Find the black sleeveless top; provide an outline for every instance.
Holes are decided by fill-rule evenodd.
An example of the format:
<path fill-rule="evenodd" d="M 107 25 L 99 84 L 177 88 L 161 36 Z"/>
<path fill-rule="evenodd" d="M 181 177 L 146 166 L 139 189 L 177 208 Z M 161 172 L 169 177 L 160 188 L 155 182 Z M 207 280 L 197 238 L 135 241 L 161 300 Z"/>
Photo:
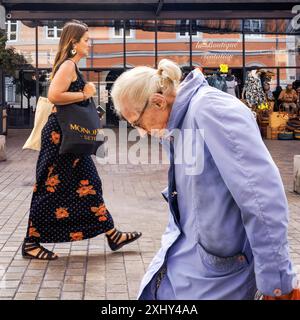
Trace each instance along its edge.
<path fill-rule="evenodd" d="M 74 81 L 72 81 L 67 91 L 68 92 L 79 92 L 83 91 L 85 84 L 84 78 L 81 72 L 80 72 L 76 63 L 70 59 L 66 59 L 69 60 L 71 60 L 75 65 L 75 72 L 76 70 L 77 79 Z M 89 101 L 87 100 L 82 100 L 82 101 L 75 103 L 82 106 L 86 106 L 87 105 Z M 61 65 L 64 61 L 59 65 L 58 70 Z M 53 111 L 53 113 L 56 113 L 56 111 Z"/>
<path fill-rule="evenodd" d="M 75 64 L 76 75 L 77 73 L 77 79 L 71 83 L 67 91 L 70 92 L 78 92 L 83 91 L 84 85 L 85 87 L 85 82 L 84 82 L 82 73 L 80 72 L 76 63 L 70 59 L 67 59 L 71 61 Z M 86 105 L 87 101 L 82 101 L 77 103 L 81 105 Z"/>
<path fill-rule="evenodd" d="M 76 63 L 70 59 L 67 59 L 71 61 L 75 64 L 76 75 L 77 73 L 77 79 L 75 81 L 71 82 L 70 86 L 68 90 L 70 92 L 75 92 L 82 91 L 85 85 L 83 78 L 83 76 L 81 72 L 80 72 Z"/>

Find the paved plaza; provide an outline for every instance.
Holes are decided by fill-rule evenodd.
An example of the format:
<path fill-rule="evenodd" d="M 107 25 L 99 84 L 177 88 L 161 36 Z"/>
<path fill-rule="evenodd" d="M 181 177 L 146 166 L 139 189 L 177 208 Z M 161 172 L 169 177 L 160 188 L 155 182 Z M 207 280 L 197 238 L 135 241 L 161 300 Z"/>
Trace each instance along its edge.
<path fill-rule="evenodd" d="M 133 165 L 111 164 L 103 165 L 97 164 L 98 171 L 102 179 L 104 192 L 104 198 L 118 228 L 124 231 L 140 231 L 144 233 L 140 239 L 116 252 L 110 250 L 103 235 L 87 240 L 77 242 L 45 245 L 48 249 L 53 250 L 61 257 L 57 260 L 50 262 L 34 260 L 24 260 L 21 255 L 21 244 L 27 228 L 28 215 L 35 176 L 35 166 L 38 153 L 33 151 L 20 149 L 31 131 L 18 129 L 9 131 L 7 142 L 7 162 L 0 162 L 0 299 L 118 299 L 136 299 L 140 282 L 143 275 L 154 255 L 160 246 L 161 236 L 166 226 L 168 213 L 168 208 L 160 193 L 167 183 L 167 164 L 151 165 Z M 289 236 L 293 260 L 300 272 L 300 195 L 293 193 L 293 156 L 300 153 L 300 141 L 282 141 L 268 140 L 266 143 L 281 172 L 290 206 L 290 215 Z"/>

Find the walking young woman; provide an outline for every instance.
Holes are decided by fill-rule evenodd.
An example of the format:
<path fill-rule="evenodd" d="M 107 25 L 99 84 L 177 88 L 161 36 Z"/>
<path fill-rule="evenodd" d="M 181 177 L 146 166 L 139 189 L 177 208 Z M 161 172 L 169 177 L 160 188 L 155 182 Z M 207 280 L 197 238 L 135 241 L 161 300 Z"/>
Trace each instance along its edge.
<path fill-rule="evenodd" d="M 30 210 L 27 233 L 22 246 L 22 254 L 24 258 L 29 258 L 47 260 L 53 260 L 58 258 L 57 254 L 43 247 L 40 243 L 51 243 L 77 241 L 91 238 L 100 234 L 105 233 L 110 247 L 114 252 L 123 246 L 136 240 L 141 236 L 141 232 L 120 232 L 114 226 L 113 218 L 105 206 L 102 193 L 102 184 L 91 156 L 74 154 L 58 154 L 62 137 L 62 133 L 56 115 L 56 107 L 55 107 L 42 131 L 42 143 L 36 169 L 36 181 L 33 192 Z M 65 24 L 61 36 L 52 72 L 48 98 L 53 104 L 62 105 L 77 103 L 85 105 L 86 101 L 96 93 L 95 85 L 89 81 L 86 85 L 77 66 L 79 60 L 88 55 L 89 39 L 88 26 L 80 21 L 74 20 Z"/>

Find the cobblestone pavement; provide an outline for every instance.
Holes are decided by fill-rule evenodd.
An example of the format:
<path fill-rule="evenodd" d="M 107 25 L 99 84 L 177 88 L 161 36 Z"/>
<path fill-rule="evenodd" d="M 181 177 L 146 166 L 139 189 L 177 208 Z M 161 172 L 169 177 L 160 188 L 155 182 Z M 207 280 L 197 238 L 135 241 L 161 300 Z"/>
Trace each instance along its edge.
<path fill-rule="evenodd" d="M 136 299 L 140 281 L 152 258 L 160 246 L 160 240 L 167 222 L 167 205 L 159 193 L 166 185 L 168 164 L 148 165 L 96 165 L 103 182 L 105 201 L 113 216 L 116 226 L 125 231 L 142 231 L 143 235 L 140 239 L 116 252 L 110 250 L 103 235 L 87 240 L 77 242 L 46 245 L 61 256 L 58 260 L 50 262 L 34 260 L 24 260 L 21 255 L 21 244 L 26 231 L 28 215 L 35 175 L 35 166 L 38 152 L 28 150 L 22 151 L 21 148 L 29 134 L 29 130 L 9 130 L 7 146 L 8 161 L 0 163 L 0 299 Z M 290 217 L 289 236 L 294 263 L 300 267 L 300 196 L 292 192 L 293 154 L 300 154 L 300 141 L 265 141 L 280 169 L 288 198 L 291 213 Z"/>

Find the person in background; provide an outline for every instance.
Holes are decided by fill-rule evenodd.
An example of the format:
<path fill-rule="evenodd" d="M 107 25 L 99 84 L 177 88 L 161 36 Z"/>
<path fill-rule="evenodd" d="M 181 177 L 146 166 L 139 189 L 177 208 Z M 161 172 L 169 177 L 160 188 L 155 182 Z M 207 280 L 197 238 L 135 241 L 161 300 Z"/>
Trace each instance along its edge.
<path fill-rule="evenodd" d="M 263 89 L 265 93 L 267 101 L 270 106 L 270 110 L 273 111 L 274 109 L 274 107 L 275 99 L 271 90 L 270 89 L 270 83 L 268 82 L 264 82 L 263 87 Z"/>
<path fill-rule="evenodd" d="M 297 90 L 298 87 L 300 87 L 300 80 L 296 80 L 292 83 L 293 89 Z"/>
<path fill-rule="evenodd" d="M 227 86 L 226 82 L 225 77 L 223 77 L 219 69 L 214 75 L 210 77 L 208 81 L 209 85 L 218 89 L 224 92 L 227 92 Z"/>
<path fill-rule="evenodd" d="M 292 84 L 288 84 L 285 90 L 283 90 L 280 94 L 278 99 L 281 101 L 284 108 L 286 112 L 290 112 L 291 107 L 292 109 L 294 114 L 297 110 L 297 103 L 296 105 L 298 98 L 297 92 L 293 89 Z"/>
<path fill-rule="evenodd" d="M 275 102 L 274 111 L 278 111 L 279 109 L 279 105 L 280 103 L 278 99 L 280 94 L 282 90 L 282 87 L 281 86 L 277 86 L 275 90 L 273 91 L 273 95 L 275 99 Z"/>
<path fill-rule="evenodd" d="M 300 87 L 297 87 L 296 90 L 298 96 L 297 103 L 297 109 L 299 115 L 300 107 Z"/>
<path fill-rule="evenodd" d="M 227 93 L 228 93 L 236 97 L 237 97 L 237 82 L 234 75 L 232 73 L 231 69 L 229 69 L 227 74 L 225 78 L 226 83 L 227 87 Z"/>

